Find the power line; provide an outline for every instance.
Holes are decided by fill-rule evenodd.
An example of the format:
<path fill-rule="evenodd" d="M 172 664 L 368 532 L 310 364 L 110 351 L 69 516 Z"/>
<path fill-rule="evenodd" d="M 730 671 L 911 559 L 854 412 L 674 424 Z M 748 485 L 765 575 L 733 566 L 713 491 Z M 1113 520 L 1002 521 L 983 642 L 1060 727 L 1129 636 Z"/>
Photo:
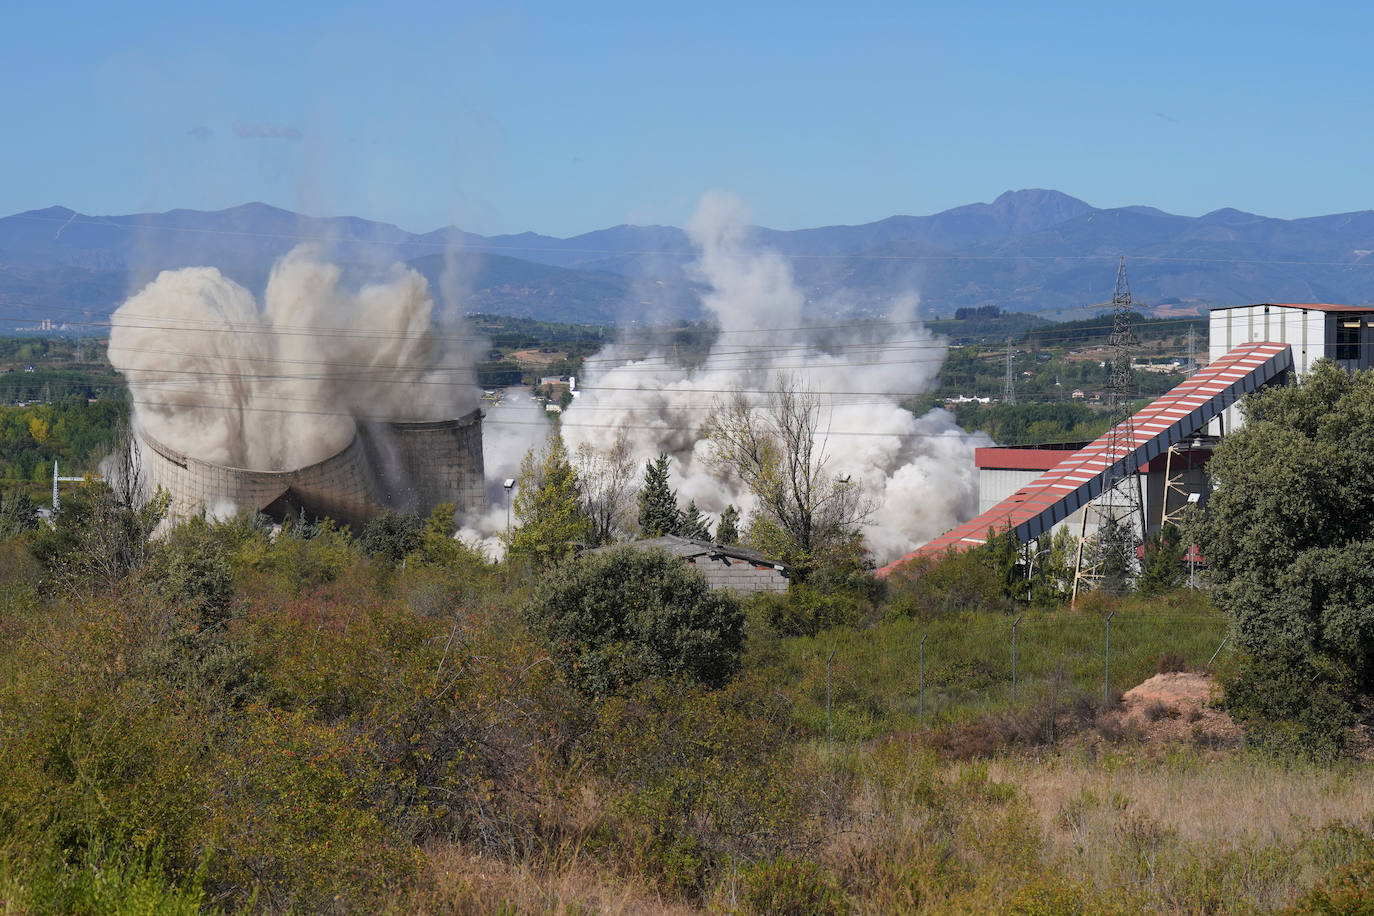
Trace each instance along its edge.
<path fill-rule="evenodd" d="M 223 319 L 197 319 L 183 315 L 171 322 L 164 316 L 132 313 L 120 316 L 120 321 L 109 320 L 68 323 L 87 327 L 172 331 L 267 334 L 277 336 L 339 337 L 352 339 L 423 340 L 446 342 L 484 343 L 490 341 L 491 335 L 477 334 L 437 334 L 432 327 L 416 332 L 396 332 L 381 328 L 361 329 L 353 326 L 265 325 L 258 321 L 236 322 Z M 931 323 L 947 320 L 938 318 L 888 319 L 884 318 L 833 324 L 811 324 L 723 329 L 704 323 L 692 328 L 656 327 L 649 332 L 668 335 L 685 330 L 711 331 L 716 338 L 750 334 L 767 334 L 848 330 L 881 330 L 885 328 L 918 326 L 927 328 Z M 1147 319 L 1153 326 L 1178 323 L 1186 324 L 1207 321 L 1204 316 L 1180 316 L 1173 318 Z M 1110 328 L 1109 324 L 1059 329 L 1057 333 L 1071 335 L 1080 331 Z M 1028 337 L 1052 333 L 1055 322 L 1044 328 L 1030 327 L 1023 334 Z M 631 338 L 611 341 L 612 345 L 653 345 L 652 340 L 641 343 Z M 1044 311 L 1086 310 L 1100 308 L 1099 304 Z M 14 316 L 0 316 L 0 321 L 42 321 Z M 930 334 L 946 337 L 941 331 L 935 330 Z M 1006 313 L 1012 316 L 1034 313 Z"/>

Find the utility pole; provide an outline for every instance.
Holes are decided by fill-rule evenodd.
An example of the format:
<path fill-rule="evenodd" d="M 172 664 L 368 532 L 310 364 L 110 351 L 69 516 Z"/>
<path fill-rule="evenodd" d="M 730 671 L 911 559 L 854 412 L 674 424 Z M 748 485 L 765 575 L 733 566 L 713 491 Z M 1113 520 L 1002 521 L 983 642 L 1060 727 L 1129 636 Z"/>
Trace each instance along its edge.
<path fill-rule="evenodd" d="M 1190 376 L 1196 369 L 1195 340 L 1194 328 L 1189 327 L 1187 338 L 1187 367 L 1185 371 L 1185 375 Z"/>
<path fill-rule="evenodd" d="M 1013 363 L 1012 340 L 1009 336 L 1007 340 L 1005 363 L 1003 403 L 1010 404 L 1015 404 L 1015 384 L 1013 372 Z"/>

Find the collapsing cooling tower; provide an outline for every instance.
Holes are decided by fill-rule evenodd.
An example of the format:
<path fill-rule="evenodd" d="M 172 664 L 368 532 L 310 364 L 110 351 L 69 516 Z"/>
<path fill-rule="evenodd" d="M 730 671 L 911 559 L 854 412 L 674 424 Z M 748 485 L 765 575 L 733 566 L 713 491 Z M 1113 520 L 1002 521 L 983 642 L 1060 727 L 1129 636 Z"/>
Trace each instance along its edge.
<path fill-rule="evenodd" d="M 454 503 L 461 517 L 477 517 L 485 508 L 484 474 L 480 409 L 457 419 L 425 422 L 360 422 L 352 440 L 342 451 L 322 461 L 301 468 L 263 471 L 238 468 L 206 462 L 177 452 L 137 430 L 143 490 L 149 496 L 160 487 L 170 495 L 169 515 L 185 519 L 205 514 L 222 517 L 245 511 L 258 511 L 280 520 L 304 513 L 308 518 L 329 517 L 347 525 L 360 525 L 387 509 L 424 515 L 442 503 Z"/>

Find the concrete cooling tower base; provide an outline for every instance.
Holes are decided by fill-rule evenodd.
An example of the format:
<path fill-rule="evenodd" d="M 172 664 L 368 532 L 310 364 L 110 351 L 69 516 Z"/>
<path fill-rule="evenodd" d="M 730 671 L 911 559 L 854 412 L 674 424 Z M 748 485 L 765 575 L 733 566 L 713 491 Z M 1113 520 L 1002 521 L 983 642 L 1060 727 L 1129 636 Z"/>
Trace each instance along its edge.
<path fill-rule="evenodd" d="M 309 518 L 328 517 L 348 526 L 359 526 L 387 509 L 426 515 L 438 504 L 454 503 L 459 518 L 475 518 L 486 509 L 480 409 L 457 419 L 431 422 L 363 422 L 347 447 L 328 459 L 299 469 L 263 471 L 218 465 L 181 454 L 137 429 L 135 434 L 141 463 L 141 488 L 146 499 L 160 488 L 170 494 L 169 516 L 182 519 L 204 515 L 223 517 L 246 511 L 264 513 L 279 520 L 304 514 Z"/>

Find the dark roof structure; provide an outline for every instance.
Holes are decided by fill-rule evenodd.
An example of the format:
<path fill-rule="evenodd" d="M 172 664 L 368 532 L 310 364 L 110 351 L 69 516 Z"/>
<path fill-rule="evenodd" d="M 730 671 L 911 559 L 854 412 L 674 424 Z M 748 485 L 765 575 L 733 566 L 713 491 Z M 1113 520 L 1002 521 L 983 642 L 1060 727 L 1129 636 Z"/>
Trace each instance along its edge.
<path fill-rule="evenodd" d="M 589 553 L 603 552 L 625 546 L 647 550 L 660 549 L 670 554 L 685 559 L 726 557 L 751 563 L 758 566 L 772 567 L 786 573 L 788 566 L 753 550 L 739 545 L 725 545 L 710 541 L 694 539 L 673 535 L 666 535 L 660 537 L 636 540 L 631 542 L 606 546 L 593 549 Z"/>

